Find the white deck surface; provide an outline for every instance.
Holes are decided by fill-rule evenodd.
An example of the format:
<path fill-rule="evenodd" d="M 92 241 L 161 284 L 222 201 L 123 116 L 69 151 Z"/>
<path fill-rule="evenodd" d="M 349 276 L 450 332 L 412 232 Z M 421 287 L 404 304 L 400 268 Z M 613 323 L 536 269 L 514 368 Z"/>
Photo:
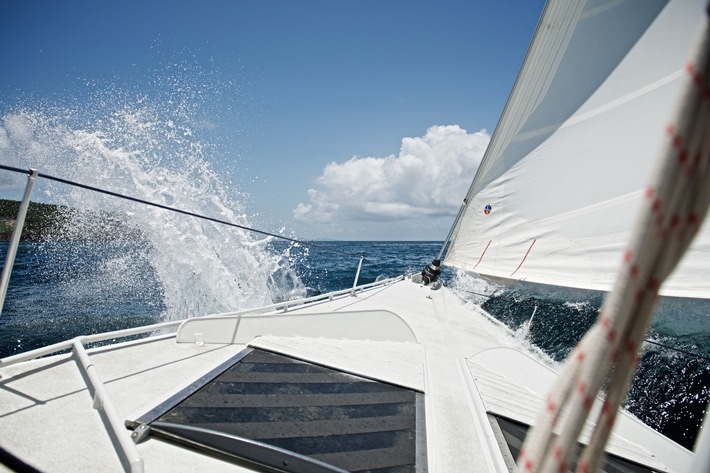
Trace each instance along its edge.
<path fill-rule="evenodd" d="M 273 317 L 274 336 L 265 324 L 251 344 L 363 375 L 425 391 L 426 424 L 429 471 L 446 472 L 487 471 L 492 464 L 475 410 L 476 403 L 461 364 L 484 349 L 512 344 L 509 335 L 466 306 L 449 290 L 433 291 L 406 280 L 384 288 L 303 308 L 310 314 L 341 312 L 388 310 L 403 320 L 404 324 L 388 317 L 385 329 L 366 316 L 367 326 L 351 330 L 341 324 L 337 328 L 337 336 L 328 337 L 322 323 L 315 336 L 309 337 L 307 322 L 292 336 L 283 333 L 283 317 Z M 92 400 L 76 361 L 67 355 L 0 368 L 0 444 L 7 450 L 43 471 L 123 471 L 124 467 L 98 411 L 92 407 Z M 122 420 L 134 419 L 244 348 L 246 344 L 176 343 L 175 337 L 164 337 L 91 351 L 91 358 Z M 154 439 L 138 444 L 146 472 L 241 471 L 239 467 Z M 518 399 L 514 392 L 508 392 L 505 399 L 515 408 Z M 506 390 L 489 384 L 482 388 L 488 398 L 493 389 Z M 690 459 L 690 454 L 678 447 L 677 454 Z M 393 341 L 388 341 L 387 330 L 393 331 Z M 290 322 L 298 318 L 298 311 L 293 311 Z M 413 341 L 401 340 L 413 335 Z"/>

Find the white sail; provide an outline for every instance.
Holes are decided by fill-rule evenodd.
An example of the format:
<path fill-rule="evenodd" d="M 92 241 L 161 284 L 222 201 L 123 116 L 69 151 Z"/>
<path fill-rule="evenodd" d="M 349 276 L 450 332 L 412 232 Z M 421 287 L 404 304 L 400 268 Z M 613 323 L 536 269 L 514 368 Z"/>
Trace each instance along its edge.
<path fill-rule="evenodd" d="M 467 206 L 455 231 L 445 264 L 491 277 L 601 290 L 610 290 L 639 207 L 661 149 L 661 143 L 678 98 L 680 81 L 704 11 L 705 0 L 651 1 L 549 1 L 512 93 L 467 198 Z M 674 275 L 663 286 L 661 294 L 690 297 L 710 297 L 710 279 L 703 267 L 710 259 L 710 225 L 706 224 Z"/>

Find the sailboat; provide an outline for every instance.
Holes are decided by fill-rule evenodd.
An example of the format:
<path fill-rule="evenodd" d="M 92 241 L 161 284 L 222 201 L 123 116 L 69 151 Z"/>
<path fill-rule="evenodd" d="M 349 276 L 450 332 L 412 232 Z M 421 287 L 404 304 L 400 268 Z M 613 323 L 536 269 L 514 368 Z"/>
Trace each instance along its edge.
<path fill-rule="evenodd" d="M 0 360 L 0 460 L 6 469 L 21 471 L 277 471 L 281 472 L 530 471 L 586 469 L 584 444 L 598 444 L 597 427 L 610 413 L 608 401 L 594 396 L 577 409 L 586 415 L 571 429 L 555 430 L 556 421 L 578 417 L 574 407 L 559 412 L 555 393 L 567 379 L 518 349 L 483 309 L 461 299 L 438 280 L 442 264 L 501 280 L 612 290 L 628 262 L 628 242 L 634 235 L 632 214 L 643 214 L 657 162 L 667 148 L 679 155 L 678 132 L 702 119 L 670 129 L 679 103 L 688 103 L 687 90 L 700 81 L 702 69 L 686 66 L 708 21 L 701 0 L 660 1 L 548 1 L 520 73 L 482 163 L 440 254 L 420 273 L 294 301 L 102 334 L 86 335 Z M 708 472 L 710 448 L 705 430 L 694 453 L 649 428 L 625 411 L 613 409 L 613 430 L 603 435 L 602 452 L 592 449 L 602 471 Z M 710 297 L 707 263 L 710 249 L 710 227 L 696 223 L 695 238 L 675 272 L 657 291 L 663 295 Z M 3 166 L 4 171 L 28 173 L 28 183 L 2 277 L 9 271 L 34 181 L 44 178 L 88 188 L 93 185 Z M 559 462 L 540 467 L 532 460 L 539 446 Z M 577 431 L 567 442 L 575 451 L 565 452 L 556 442 L 569 432 Z M 689 186 L 681 189 L 702 201 L 705 189 Z M 523 440 L 531 429 L 536 437 L 552 436 L 553 442 Z M 617 319 L 600 317 L 600 324 L 614 324 Z M 703 176 L 700 168 L 691 168 L 690 177 Z M 571 361 L 585 357 L 576 349 Z M 548 422 L 545 413 L 560 413 Z"/>

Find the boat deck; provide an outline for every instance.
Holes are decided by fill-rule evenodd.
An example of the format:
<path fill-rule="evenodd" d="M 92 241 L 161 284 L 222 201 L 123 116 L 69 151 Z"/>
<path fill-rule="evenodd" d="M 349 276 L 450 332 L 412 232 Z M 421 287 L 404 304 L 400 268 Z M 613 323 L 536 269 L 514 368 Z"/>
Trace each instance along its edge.
<path fill-rule="evenodd" d="M 491 445 L 491 427 L 485 420 L 485 399 L 490 399 L 491 383 L 481 379 L 483 371 L 475 360 L 486 358 L 486 349 L 514 345 L 511 335 L 487 319 L 478 309 L 464 305 L 449 289 L 434 291 L 406 280 L 391 285 L 277 314 L 193 319 L 176 333 L 89 350 L 90 359 L 121 421 L 133 421 L 247 347 L 257 347 L 425 393 L 426 465 L 417 466 L 432 471 L 494 471 L 503 465 L 501 455 Z M 93 394 L 75 356 L 68 353 L 0 368 L 0 445 L 10 453 L 42 471 L 124 471 L 131 466 L 117 451 L 117 442 L 100 410 L 94 409 Z M 150 437 L 136 446 L 144 471 L 252 471 L 245 465 L 238 465 Z M 527 373 L 517 386 L 509 372 L 494 389 L 507 393 L 501 399 L 510 405 L 508 412 L 515 412 L 516 399 L 526 399 L 546 388 L 550 376 L 535 376 L 548 369 L 528 358 Z M 654 457 L 642 447 L 624 445 L 634 451 L 635 461 L 646 459 L 660 471 L 682 471 L 693 455 L 640 424 L 631 430 L 659 439 L 669 459 Z M 494 364 L 496 356 L 487 356 Z"/>

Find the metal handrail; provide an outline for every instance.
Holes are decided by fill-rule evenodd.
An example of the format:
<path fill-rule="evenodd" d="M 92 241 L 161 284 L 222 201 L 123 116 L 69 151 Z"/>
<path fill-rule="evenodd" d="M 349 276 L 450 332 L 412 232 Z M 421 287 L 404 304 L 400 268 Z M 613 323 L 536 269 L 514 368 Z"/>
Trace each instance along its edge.
<path fill-rule="evenodd" d="M 355 294 L 356 287 L 359 279 L 360 272 L 361 270 L 364 257 L 360 256 L 359 262 L 356 274 L 351 292 L 351 295 L 354 296 Z"/>
<path fill-rule="evenodd" d="M 117 412 L 107 392 L 104 384 L 97 372 L 80 338 L 72 340 L 73 352 L 78 359 L 86 377 L 87 387 L 93 388 L 94 394 L 94 408 L 103 412 L 113 433 L 119 444 L 120 450 L 128 464 L 129 468 L 132 473 L 144 473 L 143 461 L 136 447 Z"/>
<path fill-rule="evenodd" d="M 10 278 L 24 225 L 27 212 L 29 207 L 30 197 L 38 172 L 32 168 L 29 174 L 22 201 L 21 202 L 13 231 L 0 278 L 0 314 L 2 313 Z"/>
<path fill-rule="evenodd" d="M 177 321 L 173 321 L 90 335 L 84 335 L 75 338 L 0 359 L 0 368 L 36 358 L 49 355 L 72 348 L 75 340 L 79 340 L 83 343 L 93 343 L 107 340 L 123 338 L 131 336 L 160 330 L 176 328 L 188 318 Z M 325 294 L 252 308 L 229 312 L 199 316 L 204 317 L 230 316 L 250 314 L 262 312 L 272 309 L 277 310 L 281 309 L 286 313 L 291 306 L 299 305 L 299 306 L 326 300 L 331 301 L 340 296 L 351 294 L 351 289 L 343 289 Z M 404 279 L 404 275 L 397 277 L 375 282 L 356 287 L 359 292 L 378 286 L 385 286 Z"/>
<path fill-rule="evenodd" d="M 84 343 L 91 343 L 114 339 L 123 338 L 139 334 L 176 327 L 184 321 L 180 320 L 120 330 L 90 335 L 79 336 L 72 339 L 56 343 L 39 348 L 0 359 L 0 368 L 6 367 L 21 362 L 49 355 L 72 348 L 74 340 L 80 340 Z"/>
<path fill-rule="evenodd" d="M 264 306 L 258 308 L 217 314 L 212 314 L 209 316 L 224 316 L 241 315 L 272 309 L 287 311 L 292 306 L 299 306 L 307 303 L 321 301 L 325 300 L 332 301 L 335 297 L 346 294 L 353 295 L 357 292 L 361 292 L 366 289 L 377 286 L 384 286 L 398 281 L 404 279 L 403 275 L 400 276 L 370 283 L 351 289 L 345 289 L 310 297 L 282 302 Z"/>

